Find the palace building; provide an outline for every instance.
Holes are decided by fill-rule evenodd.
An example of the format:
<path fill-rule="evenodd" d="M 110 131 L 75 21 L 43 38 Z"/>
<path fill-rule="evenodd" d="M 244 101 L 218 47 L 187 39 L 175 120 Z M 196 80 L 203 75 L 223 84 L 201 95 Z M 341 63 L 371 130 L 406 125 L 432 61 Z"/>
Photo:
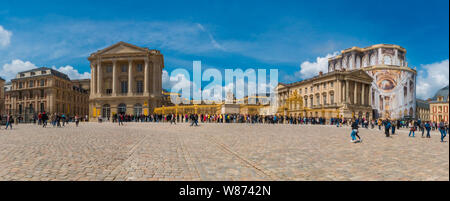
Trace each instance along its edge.
<path fill-rule="evenodd" d="M 347 70 L 337 70 L 324 74 L 320 71 L 319 75 L 309 79 L 289 84 L 280 83 L 276 88 L 278 96 L 277 99 L 277 115 L 281 115 L 297 117 L 320 117 L 328 119 L 333 118 L 343 118 L 364 117 L 368 119 L 372 117 L 372 112 L 370 94 L 369 90 L 373 79 L 364 71 L 359 69 Z"/>
<path fill-rule="evenodd" d="M 0 77 L 0 115 L 5 113 L 4 112 L 5 106 L 4 108 L 5 102 L 5 90 L 6 86 L 5 85 L 5 81 L 4 79 Z"/>
<path fill-rule="evenodd" d="M 442 121 L 447 122 L 449 122 L 449 86 L 446 86 L 438 91 L 434 96 L 429 102 L 430 108 L 430 119 L 432 122 L 436 122 L 438 123 Z"/>
<path fill-rule="evenodd" d="M 373 109 L 374 118 L 379 118 L 402 119 L 402 118 L 411 119 L 415 118 L 416 100 L 416 70 L 409 67 L 406 61 L 406 50 L 402 47 L 397 45 L 379 44 L 364 48 L 354 47 L 342 51 L 340 55 L 333 57 L 328 60 L 328 72 L 332 72 L 345 69 L 350 70 L 361 69 L 367 72 L 373 79 L 369 91 L 371 105 Z"/>
<path fill-rule="evenodd" d="M 30 121 L 36 113 L 42 112 L 53 113 L 63 113 L 69 116 L 73 116 L 77 114 L 83 117 L 88 114 L 88 105 L 89 95 L 87 90 L 72 82 L 67 75 L 53 69 L 45 67 L 41 67 L 27 71 L 19 72 L 14 79 L 12 79 L 7 91 L 5 91 L 5 109 L 4 114 L 10 114 L 20 117 L 25 121 Z"/>
<path fill-rule="evenodd" d="M 429 102 L 420 99 L 416 99 L 416 119 L 419 119 L 423 121 L 429 121 L 430 119 L 430 106 Z"/>
<path fill-rule="evenodd" d="M 120 42 L 111 46 L 91 54 L 88 59 L 91 65 L 91 80 L 89 104 L 89 114 L 91 122 L 100 119 L 109 119 L 112 115 L 121 113 L 125 114 L 140 115 L 142 114 L 147 115 L 152 112 L 154 108 L 161 106 L 162 98 L 162 71 L 164 67 L 163 55 L 157 50 L 140 47 L 123 42 Z"/>

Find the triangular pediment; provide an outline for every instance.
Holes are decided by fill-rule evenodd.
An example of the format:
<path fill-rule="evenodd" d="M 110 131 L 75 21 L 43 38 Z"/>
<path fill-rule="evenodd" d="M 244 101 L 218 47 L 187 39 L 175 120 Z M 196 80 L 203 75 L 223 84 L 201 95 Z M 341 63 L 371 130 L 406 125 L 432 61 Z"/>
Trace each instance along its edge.
<path fill-rule="evenodd" d="M 146 53 L 146 49 L 144 48 L 138 47 L 124 42 L 120 42 L 116 44 L 99 51 L 98 53 L 97 51 L 97 55 L 105 55 L 118 54 L 137 53 Z"/>
<path fill-rule="evenodd" d="M 355 71 L 350 73 L 350 76 L 353 77 L 366 79 L 371 80 L 372 78 L 371 76 L 367 74 L 364 70 L 357 70 Z"/>

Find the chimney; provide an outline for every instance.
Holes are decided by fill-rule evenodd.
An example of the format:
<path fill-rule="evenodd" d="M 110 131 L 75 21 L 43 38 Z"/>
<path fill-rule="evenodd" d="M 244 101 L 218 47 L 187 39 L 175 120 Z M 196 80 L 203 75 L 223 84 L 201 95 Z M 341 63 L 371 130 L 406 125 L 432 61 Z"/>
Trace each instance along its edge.
<path fill-rule="evenodd" d="M 321 70 L 319 73 L 319 76 L 322 76 L 323 74 L 323 72 Z"/>

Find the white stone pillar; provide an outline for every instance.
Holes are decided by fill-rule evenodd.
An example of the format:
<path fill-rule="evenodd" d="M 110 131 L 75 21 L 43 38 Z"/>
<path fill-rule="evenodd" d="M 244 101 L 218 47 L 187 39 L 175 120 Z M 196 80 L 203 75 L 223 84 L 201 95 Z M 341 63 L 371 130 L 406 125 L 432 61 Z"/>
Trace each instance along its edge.
<path fill-rule="evenodd" d="M 112 96 L 116 96 L 117 94 L 117 86 L 118 82 L 117 65 L 117 60 L 113 60 L 112 78 Z"/>
<path fill-rule="evenodd" d="M 356 81 L 352 81 L 354 82 L 354 95 L 353 100 L 354 98 L 353 103 L 353 104 L 357 105 L 358 104 L 357 95 L 357 89 L 358 83 Z"/>
<path fill-rule="evenodd" d="M 378 62 L 379 65 L 384 63 L 383 60 L 382 52 L 382 48 L 378 48 L 378 52 L 377 56 Z"/>
<path fill-rule="evenodd" d="M 131 60 L 129 60 L 128 77 L 128 95 L 131 96 L 132 96 L 133 92 L 133 61 Z"/>
<path fill-rule="evenodd" d="M 349 97 L 349 81 L 347 80 L 345 80 L 345 98 L 344 98 L 346 103 L 349 103 L 350 102 Z"/>
<path fill-rule="evenodd" d="M 156 87 L 157 85 L 157 78 L 156 80 L 158 72 L 157 68 L 157 64 L 155 61 L 153 64 L 152 70 L 153 68 L 152 76 L 153 80 L 152 78 L 152 91 L 153 95 L 157 95 Z"/>
<path fill-rule="evenodd" d="M 351 61 L 352 65 L 352 69 L 356 69 L 356 57 L 355 52 L 352 52 L 351 57 L 352 58 Z"/>
<path fill-rule="evenodd" d="M 96 91 L 96 69 L 95 64 L 91 63 L 91 80 L 90 84 L 91 88 L 90 87 L 91 96 L 95 95 Z"/>
<path fill-rule="evenodd" d="M 101 61 L 99 61 L 97 67 L 97 93 L 100 97 L 101 96 L 103 92 L 102 89 L 102 72 Z"/>
<path fill-rule="evenodd" d="M 146 57 L 144 67 L 144 95 L 148 95 L 149 93 L 149 86 L 148 88 L 149 84 L 148 80 L 149 78 L 149 71 L 148 64 L 148 60 Z"/>
<path fill-rule="evenodd" d="M 362 84 L 361 87 L 362 85 L 361 96 L 361 105 L 366 105 L 365 102 L 365 85 L 363 82 Z"/>

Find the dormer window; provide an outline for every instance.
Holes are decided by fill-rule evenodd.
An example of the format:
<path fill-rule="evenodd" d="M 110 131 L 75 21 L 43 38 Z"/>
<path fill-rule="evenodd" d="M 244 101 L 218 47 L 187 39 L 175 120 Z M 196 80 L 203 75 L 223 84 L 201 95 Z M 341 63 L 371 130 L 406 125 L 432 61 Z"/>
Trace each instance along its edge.
<path fill-rule="evenodd" d="M 34 76 L 35 74 L 35 72 L 31 72 L 31 76 Z"/>
<path fill-rule="evenodd" d="M 25 77 L 25 75 L 26 74 L 22 73 L 21 72 L 20 77 Z"/>
<path fill-rule="evenodd" d="M 46 71 L 41 71 L 41 74 L 46 74 Z"/>

